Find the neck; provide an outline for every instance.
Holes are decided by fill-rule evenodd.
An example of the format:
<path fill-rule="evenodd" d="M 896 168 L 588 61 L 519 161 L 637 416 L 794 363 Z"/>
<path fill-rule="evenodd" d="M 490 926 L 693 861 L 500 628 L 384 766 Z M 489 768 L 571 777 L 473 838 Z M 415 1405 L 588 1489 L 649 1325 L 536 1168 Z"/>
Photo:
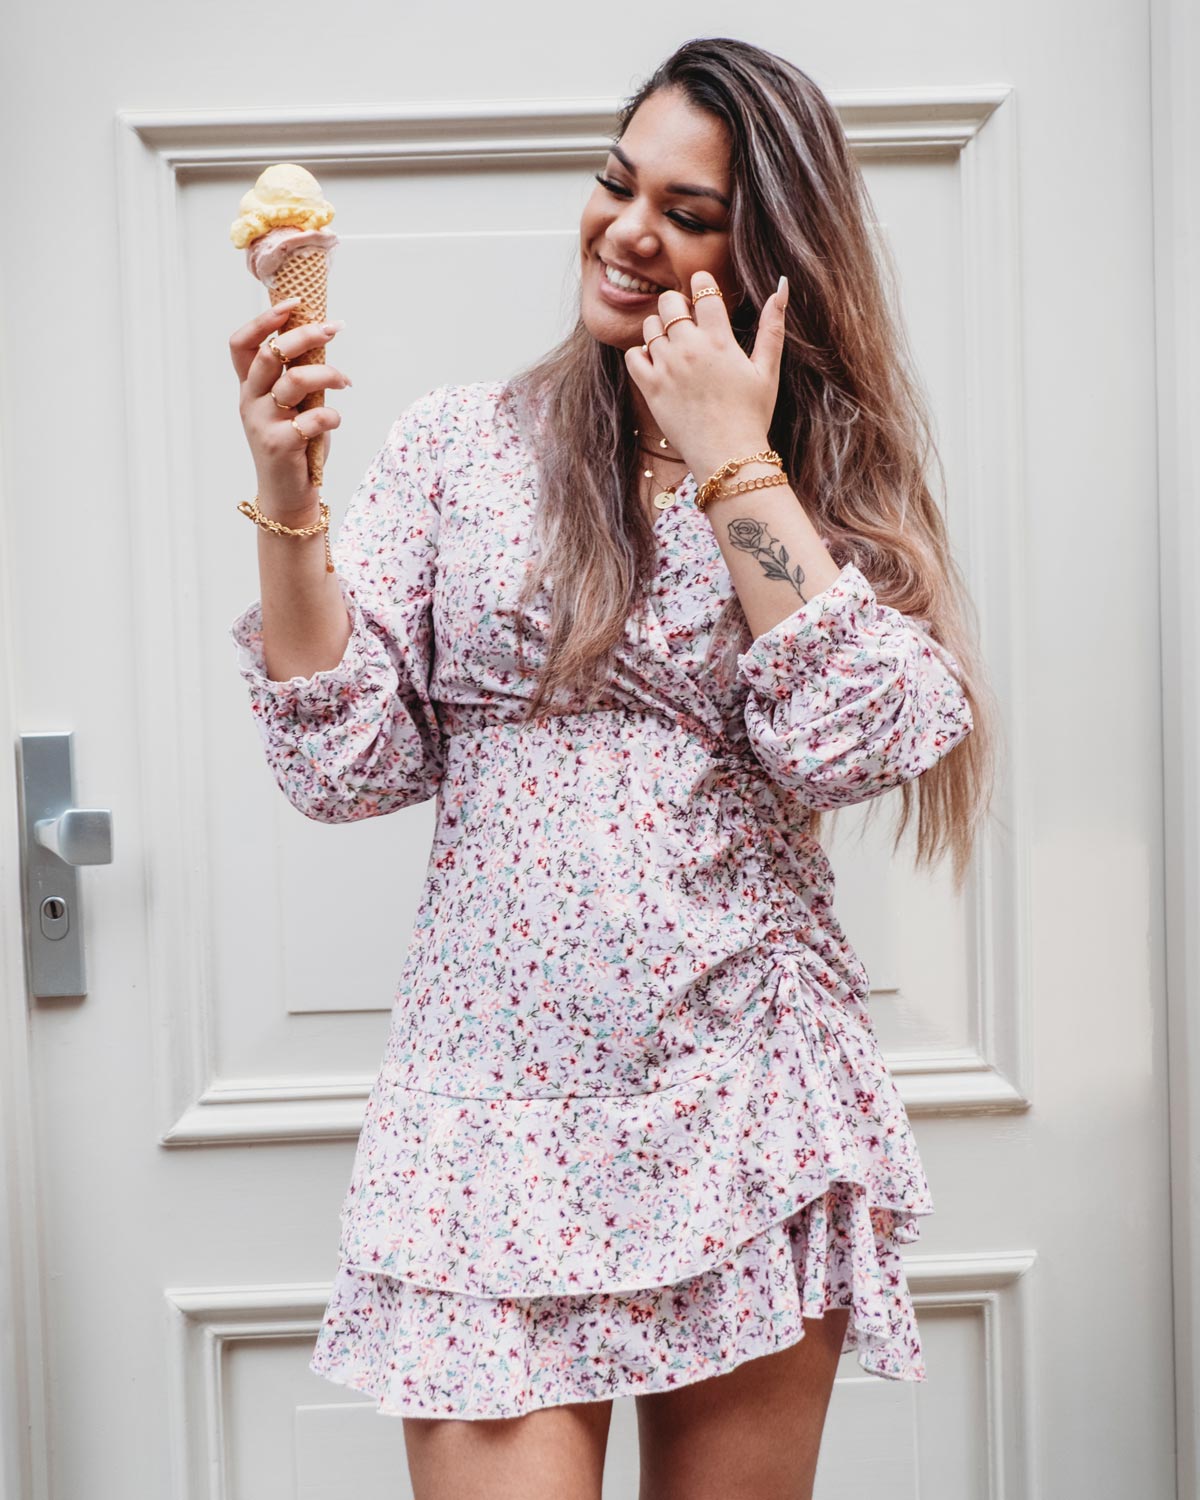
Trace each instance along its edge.
<path fill-rule="evenodd" d="M 665 459 L 672 456 L 670 444 L 666 450 L 659 447 L 663 435 L 660 428 L 651 414 L 644 396 L 638 387 L 631 382 L 630 387 L 631 402 L 633 411 L 633 424 L 639 431 L 635 441 L 640 447 L 657 451 L 658 455 Z"/>

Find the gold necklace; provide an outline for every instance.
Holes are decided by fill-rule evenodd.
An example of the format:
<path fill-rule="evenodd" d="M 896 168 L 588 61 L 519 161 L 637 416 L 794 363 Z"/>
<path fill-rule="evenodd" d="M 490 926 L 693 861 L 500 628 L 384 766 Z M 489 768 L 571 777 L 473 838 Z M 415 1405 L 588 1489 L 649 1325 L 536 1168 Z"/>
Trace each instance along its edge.
<path fill-rule="evenodd" d="M 665 487 L 653 494 L 652 503 L 660 512 L 675 503 L 678 488 L 683 479 L 679 479 L 674 484 Z M 643 477 L 651 481 L 651 489 L 653 490 L 655 476 L 652 468 L 643 468 Z M 685 462 L 683 458 L 670 455 L 658 454 L 671 462 Z M 644 447 L 639 444 L 638 448 L 640 452 L 655 454 L 657 450 Z M 666 449 L 669 445 L 668 440 L 664 437 L 659 440 L 659 448 Z M 635 437 L 639 435 L 639 428 L 634 428 Z"/>

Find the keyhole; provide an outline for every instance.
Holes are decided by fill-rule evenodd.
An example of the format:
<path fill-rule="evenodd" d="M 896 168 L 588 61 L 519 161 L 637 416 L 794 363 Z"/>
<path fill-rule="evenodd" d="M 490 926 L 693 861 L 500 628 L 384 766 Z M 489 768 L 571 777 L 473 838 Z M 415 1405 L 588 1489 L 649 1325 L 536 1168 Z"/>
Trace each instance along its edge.
<path fill-rule="evenodd" d="M 66 904 L 61 898 L 48 897 L 43 904 L 43 913 L 48 920 L 60 920 L 66 913 Z"/>

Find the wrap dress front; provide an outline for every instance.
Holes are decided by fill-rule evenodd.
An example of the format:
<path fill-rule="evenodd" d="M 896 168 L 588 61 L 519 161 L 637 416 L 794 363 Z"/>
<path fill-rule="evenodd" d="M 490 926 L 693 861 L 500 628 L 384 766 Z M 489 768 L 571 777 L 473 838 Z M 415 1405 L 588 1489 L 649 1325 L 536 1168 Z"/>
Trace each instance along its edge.
<path fill-rule="evenodd" d="M 307 677 L 266 677 L 258 600 L 229 627 L 271 773 L 293 807 L 327 824 L 380 816 L 436 796 L 436 820 L 424 885 L 343 1204 L 337 1272 L 310 1368 L 374 1398 L 378 1412 L 422 1417 L 501 1418 L 560 1403 L 662 1391 L 719 1373 L 802 1338 L 802 1318 L 849 1307 L 845 1344 L 866 1372 L 917 1382 L 927 1373 L 900 1252 L 934 1205 L 904 1107 L 880 1053 L 867 1008 L 869 980 L 832 910 L 834 874 L 805 814 L 868 800 L 929 769 L 973 728 L 956 661 L 913 620 L 880 603 L 856 566 L 753 640 L 709 519 L 695 507 L 694 475 L 655 522 L 660 559 L 645 613 L 631 617 L 598 708 L 523 723 L 533 679 L 518 672 L 514 604 L 531 546 L 538 472 L 526 439 L 498 408 L 501 380 L 429 390 L 401 412 L 351 500 L 333 554 L 352 629 L 341 663 Z M 527 611 L 526 666 L 537 668 L 548 637 L 551 578 Z"/>

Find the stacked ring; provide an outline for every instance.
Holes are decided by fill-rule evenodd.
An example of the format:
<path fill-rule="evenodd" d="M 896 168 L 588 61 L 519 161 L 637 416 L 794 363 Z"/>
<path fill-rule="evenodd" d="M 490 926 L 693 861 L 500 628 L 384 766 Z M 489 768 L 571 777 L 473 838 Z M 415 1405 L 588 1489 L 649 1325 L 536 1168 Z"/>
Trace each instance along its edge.
<path fill-rule="evenodd" d="M 642 344 L 641 349 L 644 354 L 648 354 L 650 344 L 657 338 L 667 336 L 667 331 L 676 321 L 694 321 L 689 313 L 678 315 L 667 322 L 660 333 L 653 335 Z M 723 292 L 716 286 L 702 287 L 691 300 L 693 303 L 704 296 L 716 296 L 724 298 Z"/>
<path fill-rule="evenodd" d="M 277 343 L 277 335 L 273 334 L 264 342 L 264 346 L 270 348 L 280 359 L 282 363 L 280 374 L 286 372 L 289 362 Z M 273 388 L 268 392 L 277 406 L 283 410 L 296 410 L 300 403 L 293 403 L 289 404 L 279 401 Z M 310 440 L 298 426 L 295 418 L 292 418 L 292 424 L 296 431 L 301 437 L 306 445 Z"/>

